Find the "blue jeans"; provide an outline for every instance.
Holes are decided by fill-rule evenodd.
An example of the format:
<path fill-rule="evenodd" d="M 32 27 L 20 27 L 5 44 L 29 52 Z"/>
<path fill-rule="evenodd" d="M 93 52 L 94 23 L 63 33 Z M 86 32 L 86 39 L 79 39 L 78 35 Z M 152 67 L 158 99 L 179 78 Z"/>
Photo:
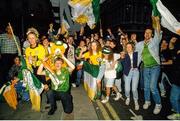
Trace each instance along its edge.
<path fill-rule="evenodd" d="M 129 76 L 124 75 L 125 87 L 125 94 L 128 99 L 130 96 L 130 90 L 131 80 L 132 82 L 132 86 L 133 98 L 136 102 L 138 99 L 138 91 L 137 91 L 139 79 L 139 71 L 136 67 L 135 69 L 131 69 L 128 75 Z"/>
<path fill-rule="evenodd" d="M 145 101 L 150 101 L 150 90 L 152 93 L 153 99 L 155 102 L 155 104 L 161 104 L 161 100 L 157 86 L 157 84 L 160 72 L 160 66 L 156 66 L 148 68 L 144 67 L 143 73 L 144 77 L 144 93 Z"/>
<path fill-rule="evenodd" d="M 76 85 L 80 85 L 82 75 L 83 71 L 82 69 L 81 69 L 77 71 L 76 84 Z"/>
<path fill-rule="evenodd" d="M 165 90 L 166 84 L 165 86 L 165 81 L 168 82 L 168 83 L 171 87 L 171 85 L 170 81 L 166 73 L 164 72 L 162 72 L 161 81 L 159 84 L 160 92 L 162 93 L 166 93 L 166 88 Z"/>
<path fill-rule="evenodd" d="M 180 87 L 176 85 L 172 84 L 171 92 L 170 96 L 170 100 L 172 107 L 175 111 L 176 113 L 180 113 Z"/>

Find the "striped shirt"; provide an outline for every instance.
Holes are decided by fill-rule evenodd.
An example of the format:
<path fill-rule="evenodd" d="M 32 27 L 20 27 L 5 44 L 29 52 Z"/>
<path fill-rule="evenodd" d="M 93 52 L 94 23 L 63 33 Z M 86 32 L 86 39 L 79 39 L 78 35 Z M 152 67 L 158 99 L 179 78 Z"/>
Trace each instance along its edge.
<path fill-rule="evenodd" d="M 9 38 L 8 37 L 6 33 L 5 34 L 1 34 L 0 37 L 0 53 L 3 54 L 14 54 L 18 53 L 17 47 L 14 40 Z M 20 46 L 20 42 L 18 37 L 16 37 L 17 42 Z"/>

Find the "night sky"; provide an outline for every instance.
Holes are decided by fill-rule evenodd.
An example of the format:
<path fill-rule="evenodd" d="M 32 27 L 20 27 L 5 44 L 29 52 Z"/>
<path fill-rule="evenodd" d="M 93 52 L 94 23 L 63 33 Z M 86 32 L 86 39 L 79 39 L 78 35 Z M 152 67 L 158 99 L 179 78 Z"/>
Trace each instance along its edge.
<path fill-rule="evenodd" d="M 37 27 L 41 34 L 42 33 L 46 33 L 47 29 L 48 29 L 48 25 L 50 22 L 54 22 L 53 14 L 52 12 L 52 8 L 51 4 L 49 0 L 0 0 L 0 28 L 1 32 L 2 32 L 9 21 L 11 22 L 15 29 L 15 33 L 16 33 L 21 36 L 25 32 L 28 27 L 32 26 Z M 169 9 L 176 18 L 176 19 L 180 21 L 180 9 L 179 4 L 180 6 L 180 0 L 161 0 L 165 6 Z M 145 0 L 135 0 L 140 2 Z M 114 1 L 119 1 L 117 0 L 111 0 Z M 128 1 L 132 1 L 134 0 L 130 0 Z"/>

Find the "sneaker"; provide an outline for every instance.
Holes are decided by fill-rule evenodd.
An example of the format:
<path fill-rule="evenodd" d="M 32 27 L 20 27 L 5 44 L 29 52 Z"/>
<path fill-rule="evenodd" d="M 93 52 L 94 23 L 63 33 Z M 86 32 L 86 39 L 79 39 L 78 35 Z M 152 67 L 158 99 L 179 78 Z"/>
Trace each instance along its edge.
<path fill-rule="evenodd" d="M 153 112 L 155 114 L 159 114 L 161 110 L 162 106 L 161 104 L 156 104 L 154 109 Z"/>
<path fill-rule="evenodd" d="M 167 116 L 168 119 L 173 120 L 180 120 L 180 114 L 176 113 L 173 113 L 173 114 Z"/>
<path fill-rule="evenodd" d="M 120 99 L 122 97 L 121 93 L 118 92 L 115 98 L 113 99 L 116 101 Z"/>
<path fill-rule="evenodd" d="M 127 98 L 125 102 L 126 105 L 129 105 L 130 102 L 130 98 Z"/>
<path fill-rule="evenodd" d="M 135 110 L 139 110 L 139 106 L 138 101 L 134 101 L 135 106 Z"/>
<path fill-rule="evenodd" d="M 71 84 L 73 85 L 71 86 L 76 87 L 76 84 L 74 83 Z"/>
<path fill-rule="evenodd" d="M 104 103 L 107 103 L 109 101 L 109 97 L 106 97 L 105 99 L 100 102 Z"/>
<path fill-rule="evenodd" d="M 166 92 L 161 92 L 161 97 L 165 98 L 166 96 Z"/>
<path fill-rule="evenodd" d="M 151 102 L 149 101 L 145 101 L 145 104 L 143 105 L 143 109 L 148 109 L 151 104 Z"/>

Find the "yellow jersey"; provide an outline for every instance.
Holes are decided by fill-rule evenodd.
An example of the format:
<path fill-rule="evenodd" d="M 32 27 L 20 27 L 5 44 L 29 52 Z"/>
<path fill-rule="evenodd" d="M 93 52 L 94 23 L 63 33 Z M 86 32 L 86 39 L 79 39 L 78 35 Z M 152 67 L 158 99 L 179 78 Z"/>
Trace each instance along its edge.
<path fill-rule="evenodd" d="M 87 52 L 82 56 L 86 59 L 89 59 L 89 62 L 94 65 L 99 65 L 100 60 L 102 60 L 102 52 L 101 52 L 94 54 L 90 55 L 90 54 L 91 53 Z"/>
<path fill-rule="evenodd" d="M 27 48 L 26 48 L 25 52 L 27 67 L 30 69 L 32 69 L 32 67 L 36 67 L 35 68 L 39 66 L 40 66 L 40 65 L 42 61 L 45 57 L 45 52 L 46 54 L 44 47 L 40 44 L 36 44 L 38 45 L 34 48 L 29 47 Z"/>

